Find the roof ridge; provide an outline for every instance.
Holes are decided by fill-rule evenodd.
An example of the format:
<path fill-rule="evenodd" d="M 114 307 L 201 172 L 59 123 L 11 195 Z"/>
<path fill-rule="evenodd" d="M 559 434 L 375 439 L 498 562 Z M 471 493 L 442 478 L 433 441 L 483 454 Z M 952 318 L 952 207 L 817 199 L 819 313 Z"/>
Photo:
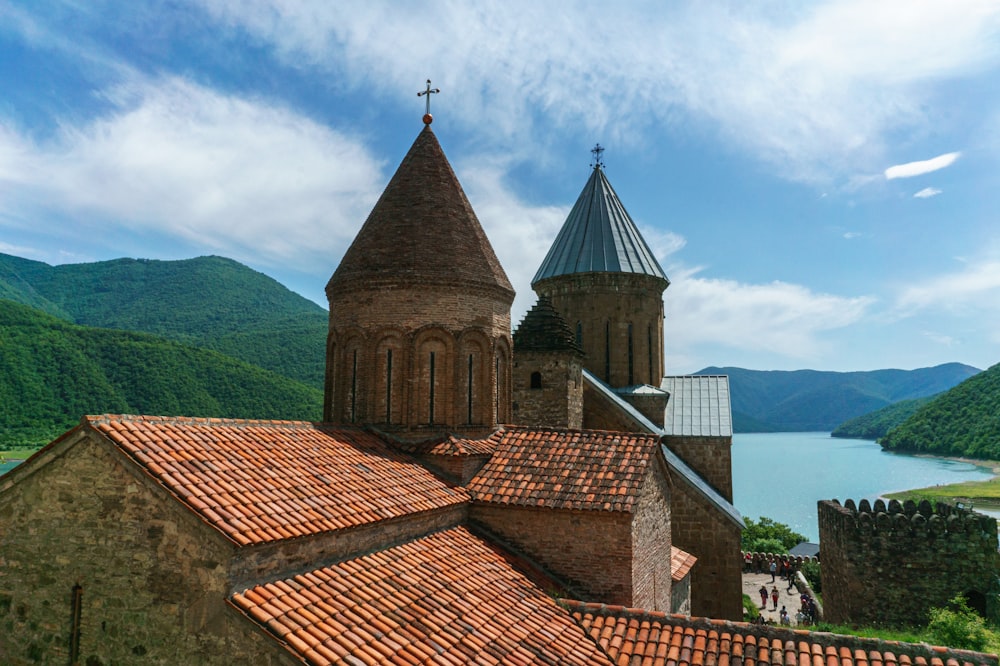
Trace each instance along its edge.
<path fill-rule="evenodd" d="M 253 419 L 229 417 L 166 416 L 154 415 L 126 414 L 102 414 L 83 416 L 80 422 L 86 425 L 93 425 L 128 422 L 157 423 L 170 423 L 184 425 L 258 426 L 263 425 L 278 427 L 289 427 L 294 428 L 309 426 L 321 429 L 328 428 L 351 430 L 360 430 L 357 426 L 335 426 L 331 424 L 301 420 L 261 419 Z"/>
<path fill-rule="evenodd" d="M 681 628 L 713 630 L 727 630 L 755 638 L 790 641 L 807 637 L 814 643 L 824 647 L 879 648 L 879 652 L 886 651 L 914 656 L 938 656 L 942 654 L 972 658 L 976 664 L 995 664 L 994 654 L 922 643 L 915 643 L 821 631 L 814 631 L 776 625 L 762 625 L 738 621 L 680 614 L 597 602 L 587 602 L 571 599 L 558 599 L 558 603 L 571 613 L 578 611 L 604 616 L 621 617 L 640 620 L 645 619 L 659 620 Z"/>

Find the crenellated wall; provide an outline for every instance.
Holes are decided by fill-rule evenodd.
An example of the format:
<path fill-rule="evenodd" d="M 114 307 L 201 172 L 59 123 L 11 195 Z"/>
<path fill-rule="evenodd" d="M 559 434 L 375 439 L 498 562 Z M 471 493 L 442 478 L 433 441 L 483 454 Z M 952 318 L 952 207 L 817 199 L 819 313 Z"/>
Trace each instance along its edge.
<path fill-rule="evenodd" d="M 909 625 L 925 622 L 929 608 L 943 606 L 957 594 L 964 594 L 972 607 L 995 618 L 999 568 L 997 522 L 988 516 L 940 502 L 934 507 L 926 500 L 919 503 L 877 500 L 873 505 L 864 499 L 857 504 L 848 499 L 843 506 L 835 500 L 818 502 L 825 617 L 829 622 L 892 625 Z"/>

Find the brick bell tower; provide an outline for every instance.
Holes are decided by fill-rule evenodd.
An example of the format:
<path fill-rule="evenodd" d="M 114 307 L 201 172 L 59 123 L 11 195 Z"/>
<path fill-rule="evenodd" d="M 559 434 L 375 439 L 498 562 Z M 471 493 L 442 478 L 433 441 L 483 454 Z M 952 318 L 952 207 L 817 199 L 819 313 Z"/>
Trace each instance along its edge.
<path fill-rule="evenodd" d="M 405 438 L 420 438 L 443 432 L 480 435 L 511 419 L 511 332 L 510 309 L 515 293 L 434 134 L 428 109 L 422 129 L 326 286 L 330 312 L 325 383 L 324 420 L 339 424 L 370 424 Z"/>
<path fill-rule="evenodd" d="M 573 330 L 577 343 L 585 353 L 584 368 L 615 389 L 642 384 L 658 387 L 664 374 L 663 326 L 663 293 L 669 285 L 669 281 L 606 177 L 601 159 L 602 148 L 598 144 L 593 151 L 595 157 L 592 173 L 532 282 L 532 287 L 540 297 L 547 297 Z"/>

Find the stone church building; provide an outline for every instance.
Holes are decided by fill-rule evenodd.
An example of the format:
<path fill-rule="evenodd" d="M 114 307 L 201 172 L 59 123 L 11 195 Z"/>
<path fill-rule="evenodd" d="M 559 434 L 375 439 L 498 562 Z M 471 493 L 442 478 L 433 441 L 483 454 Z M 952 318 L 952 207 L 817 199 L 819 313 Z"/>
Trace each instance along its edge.
<path fill-rule="evenodd" d="M 995 664 L 981 655 L 741 624 L 739 540 L 742 521 L 732 502 L 728 384 L 725 377 L 663 377 L 663 294 L 668 282 L 598 164 L 532 283 L 539 299 L 512 335 L 510 313 L 514 292 L 428 122 L 420 133 L 327 285 L 330 313 L 323 423 L 115 415 L 91 416 L 0 479 L 0 663 L 9 664 L 595 664 L 820 663 Z"/>

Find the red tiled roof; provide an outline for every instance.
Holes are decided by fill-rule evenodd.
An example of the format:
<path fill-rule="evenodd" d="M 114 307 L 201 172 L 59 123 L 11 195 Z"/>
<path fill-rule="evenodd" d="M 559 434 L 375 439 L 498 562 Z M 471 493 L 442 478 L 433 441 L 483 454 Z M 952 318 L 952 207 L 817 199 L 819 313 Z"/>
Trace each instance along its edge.
<path fill-rule="evenodd" d="M 485 456 L 492 455 L 496 448 L 497 438 L 493 436 L 483 439 L 474 439 L 459 437 L 452 435 L 447 435 L 442 437 L 421 441 L 413 442 L 405 440 L 392 440 L 394 445 L 405 452 L 426 455 L 455 456 Z M 391 438 L 391 434 L 385 436 Z"/>
<path fill-rule="evenodd" d="M 697 561 L 696 557 L 674 546 L 671 546 L 671 570 L 672 580 L 676 582 L 681 580 L 686 576 Z"/>
<path fill-rule="evenodd" d="M 359 429 L 325 427 L 305 422 L 291 422 L 122 416 L 85 417 L 84 422 L 108 438 L 181 501 L 239 545 L 267 542 L 347 528 L 466 502 L 469 498 L 465 492 L 448 484 L 405 455 L 393 450 L 372 434 Z"/>
<path fill-rule="evenodd" d="M 409 543 L 276 582 L 254 587 L 231 597 L 233 605 L 280 640 L 294 653 L 312 665 L 349 664 L 607 664 L 612 663 L 565 611 L 508 562 L 504 554 L 463 528 L 453 528 Z"/>
<path fill-rule="evenodd" d="M 997 665 L 996 656 L 966 651 L 777 627 L 763 627 L 751 624 L 682 616 L 564 600 L 563 605 L 618 666 L 733 666 L 758 664 L 788 666 L 949 666 Z"/>
<path fill-rule="evenodd" d="M 548 508 L 598 510 L 630 512 L 637 497 L 638 491 L 657 449 L 658 436 L 634 433 L 576 430 L 555 430 L 509 427 L 495 435 L 497 439 L 496 452 L 467 486 L 476 501 Z"/>

